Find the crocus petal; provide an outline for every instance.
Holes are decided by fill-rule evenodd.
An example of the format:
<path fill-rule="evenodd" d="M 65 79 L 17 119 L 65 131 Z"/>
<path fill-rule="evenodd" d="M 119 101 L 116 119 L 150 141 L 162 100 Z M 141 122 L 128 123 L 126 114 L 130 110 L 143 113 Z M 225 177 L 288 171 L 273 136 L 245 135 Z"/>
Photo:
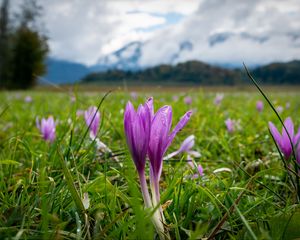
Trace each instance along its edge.
<path fill-rule="evenodd" d="M 300 165 L 300 144 L 298 144 L 296 150 L 296 160 L 299 165 Z"/>
<path fill-rule="evenodd" d="M 269 122 L 269 129 L 275 141 L 281 150 L 282 146 L 282 143 L 281 138 L 282 138 L 279 132 L 275 126 L 272 122 Z"/>
<path fill-rule="evenodd" d="M 200 153 L 196 151 L 188 151 L 189 154 L 194 157 L 197 158 L 201 157 L 201 153 Z"/>
<path fill-rule="evenodd" d="M 185 139 L 182 143 L 180 147 L 179 152 L 186 152 L 190 150 L 194 145 L 195 141 L 195 136 L 193 135 L 191 135 Z"/>
<path fill-rule="evenodd" d="M 150 111 L 151 117 L 153 120 L 154 114 L 153 98 L 151 96 L 146 102 L 147 105 Z"/>
<path fill-rule="evenodd" d="M 36 127 L 40 130 L 41 129 L 40 122 L 38 117 L 36 117 Z"/>
<path fill-rule="evenodd" d="M 169 137 L 168 142 L 166 146 L 166 148 L 170 145 L 177 133 L 186 125 L 190 118 L 192 114 L 192 111 L 189 111 L 184 114 L 184 115 L 180 120 L 173 130 Z"/>
<path fill-rule="evenodd" d="M 290 135 L 291 139 L 293 139 L 294 133 L 294 125 L 291 118 L 289 116 L 284 122 L 284 124 L 287 130 L 289 135 Z M 282 134 L 282 135 L 288 137 L 286 132 L 284 128 L 283 127 Z"/>
<path fill-rule="evenodd" d="M 299 128 L 297 133 L 294 138 L 293 142 L 295 146 L 296 146 L 300 145 L 300 128 Z"/>
<path fill-rule="evenodd" d="M 128 102 L 125 109 L 124 118 L 124 127 L 127 143 L 127 144 L 129 148 L 130 152 L 132 152 L 133 145 L 132 140 L 133 142 L 132 129 L 132 124 L 134 116 L 135 113 L 134 108 L 131 102 Z"/>
<path fill-rule="evenodd" d="M 154 178 L 159 179 L 161 171 L 162 165 L 163 155 L 165 152 L 167 148 L 168 139 L 168 135 L 172 120 L 172 110 L 170 106 L 164 106 L 158 110 L 153 119 L 151 125 L 151 131 L 149 144 L 148 153 Z"/>
<path fill-rule="evenodd" d="M 128 146 L 134 162 L 139 173 L 144 170 L 145 166 L 146 156 L 148 148 L 150 135 L 151 123 L 151 118 L 149 109 L 147 105 L 144 106 L 140 105 L 136 113 L 132 104 L 128 102 L 125 110 L 124 119 L 124 129 L 125 131 L 127 144 Z"/>
<path fill-rule="evenodd" d="M 282 150 L 286 157 L 287 157 L 288 159 L 292 152 L 292 146 L 293 142 L 291 142 L 294 138 L 294 125 L 290 117 L 284 121 L 284 126 L 286 127 L 287 131 L 287 132 L 286 132 L 285 128 L 282 128 Z M 288 132 L 288 134 L 287 133 Z"/>
<path fill-rule="evenodd" d="M 300 136 L 300 130 L 294 137 L 294 125 L 291 118 L 289 116 L 284 122 L 285 129 L 283 126 L 282 131 L 282 137 L 276 128 L 273 124 L 274 123 L 269 122 L 269 127 L 272 134 L 277 144 L 284 155 L 287 160 L 291 155 L 293 150 L 292 145 L 292 143 L 296 149 L 297 147 L 297 141 L 299 140 Z"/>
<path fill-rule="evenodd" d="M 167 160 L 174 157 L 175 156 L 180 153 L 179 151 L 175 151 L 171 153 L 164 157 L 163 160 Z"/>
<path fill-rule="evenodd" d="M 124 127 L 126 138 L 127 144 L 128 146 L 134 162 L 137 168 L 138 169 L 142 168 L 141 167 L 139 160 L 134 138 L 135 138 L 133 131 L 134 125 L 135 124 L 137 123 L 136 118 L 136 114 L 133 105 L 130 103 L 132 102 L 128 102 L 126 106 L 125 112 L 124 115 Z"/>

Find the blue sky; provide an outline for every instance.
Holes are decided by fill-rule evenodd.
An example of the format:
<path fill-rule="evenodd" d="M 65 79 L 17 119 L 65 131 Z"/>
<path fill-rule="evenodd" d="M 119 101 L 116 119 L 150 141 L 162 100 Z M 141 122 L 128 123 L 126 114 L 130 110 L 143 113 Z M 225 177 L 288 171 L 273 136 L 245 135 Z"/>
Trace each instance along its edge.
<path fill-rule="evenodd" d="M 300 57 L 300 7 L 299 0 L 254 0 L 250 1 L 222 0 L 83 0 L 44 0 L 38 1 L 44 8 L 44 15 L 43 20 L 47 29 L 52 57 L 93 65 L 100 59 L 110 54 L 131 42 L 142 42 L 140 65 L 149 66 L 174 61 L 173 56 L 177 56 L 175 63 L 194 59 L 214 63 L 237 63 L 262 64 L 274 61 L 288 61 Z M 193 47 L 181 51 L 180 46 L 187 42 Z M 13 0 L 15 5 L 22 0 Z"/>

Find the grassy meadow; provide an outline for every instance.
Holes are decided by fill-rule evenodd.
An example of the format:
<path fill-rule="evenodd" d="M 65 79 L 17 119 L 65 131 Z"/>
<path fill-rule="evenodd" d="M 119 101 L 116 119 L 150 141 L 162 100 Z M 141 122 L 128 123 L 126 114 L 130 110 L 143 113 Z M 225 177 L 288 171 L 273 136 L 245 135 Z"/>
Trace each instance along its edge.
<path fill-rule="evenodd" d="M 193 159 L 195 169 L 187 165 L 187 154 L 183 153 L 164 161 L 160 182 L 161 204 L 164 211 L 166 227 L 171 239 L 293 239 L 300 238 L 300 210 L 294 186 L 268 129 L 268 121 L 273 122 L 282 131 L 280 121 L 258 91 L 225 91 L 223 100 L 218 105 L 214 104 L 216 92 L 197 89 L 184 91 L 154 91 L 150 90 L 133 93 L 122 91 L 113 91 L 103 100 L 104 92 L 55 92 L 39 91 L 17 92 L 0 92 L 0 239 L 159 239 L 151 221 L 152 212 L 144 207 L 136 169 L 126 144 L 123 122 L 125 105 L 129 99 L 136 108 L 149 97 L 153 96 L 155 111 L 164 105 L 171 105 L 173 109 L 173 127 L 185 112 L 192 109 L 193 113 L 189 122 L 177 135 L 168 150 L 167 154 L 177 150 L 185 138 L 191 135 L 195 135 L 195 144 L 192 149 L 201 153 L 201 157 Z M 298 91 L 265 91 L 275 107 L 282 106 L 281 116 L 283 120 L 290 116 L 294 122 L 296 131 L 300 125 L 300 100 Z M 98 149 L 96 141 L 91 140 L 82 112 L 93 106 L 98 106 L 101 114 L 100 127 L 97 136 L 112 152 Z M 56 140 L 51 143 L 44 141 L 36 124 L 36 119 L 52 115 L 56 124 Z M 229 118 L 237 122 L 234 131 L 228 132 L 224 121 Z M 260 113 L 256 108 L 256 103 L 260 99 L 265 105 Z M 203 176 L 198 175 L 196 167 L 200 163 L 203 169 Z M 187 105 L 184 100 L 188 95 L 193 101 Z M 149 175 L 147 162 L 146 177 Z"/>

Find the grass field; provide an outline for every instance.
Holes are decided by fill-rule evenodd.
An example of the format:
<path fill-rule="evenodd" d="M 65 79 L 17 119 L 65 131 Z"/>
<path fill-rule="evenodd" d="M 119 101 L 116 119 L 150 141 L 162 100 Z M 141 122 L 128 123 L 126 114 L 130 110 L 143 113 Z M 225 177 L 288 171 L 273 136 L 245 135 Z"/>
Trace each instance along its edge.
<path fill-rule="evenodd" d="M 216 93 L 203 90 L 183 91 L 159 91 L 151 90 L 134 93 L 114 91 L 105 98 L 100 107 L 101 116 L 100 127 L 97 136 L 111 151 L 98 149 L 97 142 L 89 138 L 88 128 L 82 115 L 78 114 L 78 110 L 86 110 L 91 106 L 98 106 L 105 93 L 91 92 L 44 92 L 40 91 L 24 92 L 0 92 L 0 239 L 154 239 L 158 237 L 151 220 L 154 211 L 145 208 L 140 190 L 137 172 L 126 144 L 123 122 L 124 108 L 129 99 L 135 107 L 144 103 L 148 97 L 153 96 L 155 111 L 164 105 L 171 105 L 173 109 L 173 126 L 187 110 L 193 109 L 192 117 L 185 127 L 178 133 L 167 152 L 168 154 L 178 149 L 184 139 L 190 135 L 196 136 L 193 150 L 201 152 L 201 157 L 193 159 L 196 168 L 190 167 L 187 163 L 187 154 L 183 153 L 164 161 L 162 175 L 160 181 L 161 204 L 164 210 L 166 238 L 179 239 L 300 239 L 300 211 L 296 190 L 291 180 L 295 177 L 287 171 L 268 129 L 268 122 L 272 121 L 281 130 L 280 121 L 267 103 L 257 91 L 239 92 L 226 91 L 219 105 L 214 104 Z M 300 100 L 298 91 L 281 92 L 277 91 L 267 93 L 275 107 L 282 106 L 283 110 L 280 116 L 284 119 L 290 116 L 294 122 L 296 131 L 300 124 Z M 52 115 L 56 123 L 56 140 L 51 143 L 43 140 L 35 120 Z M 236 121 L 235 130 L 229 133 L 224 121 L 229 118 Z M 265 103 L 262 112 L 257 112 L 256 103 L 259 99 Z M 186 96 L 192 97 L 192 102 L 189 106 L 183 101 Z M 203 169 L 203 176 L 199 175 L 196 167 L 199 163 Z M 146 174 L 148 182 L 148 164 Z"/>

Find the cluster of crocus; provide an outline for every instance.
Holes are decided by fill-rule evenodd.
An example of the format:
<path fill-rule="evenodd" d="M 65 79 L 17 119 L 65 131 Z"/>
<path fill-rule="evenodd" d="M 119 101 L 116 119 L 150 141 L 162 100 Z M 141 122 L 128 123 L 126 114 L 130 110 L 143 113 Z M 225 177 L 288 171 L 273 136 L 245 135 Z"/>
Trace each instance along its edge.
<path fill-rule="evenodd" d="M 54 141 L 56 136 L 55 131 L 56 127 L 55 125 L 54 118 L 51 116 L 50 115 L 47 119 L 43 118 L 42 119 L 40 122 L 38 118 L 36 118 L 36 125 L 37 127 L 40 131 L 44 140 L 49 142 L 53 142 Z"/>
<path fill-rule="evenodd" d="M 167 105 L 162 107 L 154 114 L 153 99 L 149 98 L 144 105 L 140 105 L 136 112 L 131 102 L 127 103 L 124 115 L 124 128 L 128 147 L 138 172 L 142 193 L 146 207 L 151 208 L 155 208 L 160 202 L 159 182 L 162 170 L 163 161 L 163 157 L 177 133 L 184 127 L 190 118 L 191 114 L 191 111 L 187 112 L 180 120 L 173 130 L 170 133 L 172 122 L 172 107 Z M 155 212 L 152 219 L 156 229 L 161 239 L 164 239 L 164 230 L 163 223 L 164 219 L 161 207 Z M 147 185 L 145 174 L 146 156 L 148 156 L 150 164 L 150 182 L 152 194 L 152 200 L 151 200 Z"/>
<path fill-rule="evenodd" d="M 284 124 L 285 128 L 283 126 L 282 129 L 282 133 L 281 135 L 275 126 L 272 122 L 269 122 L 269 128 L 272 135 L 277 145 L 283 154 L 286 160 L 290 159 L 290 158 L 293 153 L 293 149 L 294 149 L 297 161 L 300 165 L 300 127 L 295 135 L 294 129 L 294 125 L 292 120 L 289 116 L 286 120 L 285 118 Z"/>

